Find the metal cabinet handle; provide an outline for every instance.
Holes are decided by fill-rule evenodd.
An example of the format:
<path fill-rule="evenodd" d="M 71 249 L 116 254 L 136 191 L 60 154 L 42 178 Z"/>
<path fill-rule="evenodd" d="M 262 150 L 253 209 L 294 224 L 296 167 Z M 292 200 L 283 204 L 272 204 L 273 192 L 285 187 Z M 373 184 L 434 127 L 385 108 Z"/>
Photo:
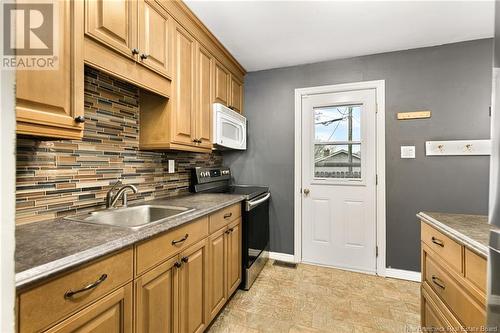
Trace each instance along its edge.
<path fill-rule="evenodd" d="M 174 240 L 170 243 L 172 243 L 172 245 L 177 245 L 175 244 L 181 243 L 187 240 L 189 236 L 189 234 L 185 234 L 185 236 L 178 240 Z"/>
<path fill-rule="evenodd" d="M 438 239 L 433 236 L 431 239 L 433 243 L 439 246 L 444 247 L 444 242 L 442 240 Z"/>
<path fill-rule="evenodd" d="M 230 218 L 232 215 L 232 213 L 228 213 L 224 214 L 224 219 Z"/>
<path fill-rule="evenodd" d="M 174 265 L 176 268 L 180 268 L 182 265 L 183 264 L 179 262 L 175 262 Z"/>
<path fill-rule="evenodd" d="M 139 50 L 136 48 L 132 48 L 134 49 L 131 49 L 132 54 L 134 55 L 139 54 Z"/>
<path fill-rule="evenodd" d="M 310 190 L 306 188 L 306 189 L 303 190 L 303 191 L 305 195 L 309 195 L 310 191 Z"/>
<path fill-rule="evenodd" d="M 142 60 L 147 59 L 149 55 L 143 53 L 143 54 L 140 55 L 140 57 Z"/>
<path fill-rule="evenodd" d="M 189 257 L 184 257 L 180 259 L 182 260 L 181 261 L 185 263 L 188 263 L 189 259 Z"/>
<path fill-rule="evenodd" d="M 234 231 L 234 228 L 231 228 L 228 230 L 230 234 L 231 233 Z"/>
<path fill-rule="evenodd" d="M 432 282 L 439 287 L 444 290 L 445 289 L 445 285 L 443 281 L 437 277 L 433 275 L 432 278 Z"/>
<path fill-rule="evenodd" d="M 74 118 L 75 122 L 80 123 L 84 123 L 85 121 L 85 117 L 80 115 L 81 116 L 78 116 Z"/>
<path fill-rule="evenodd" d="M 102 274 L 97 280 L 86 286 L 78 290 L 74 291 L 70 290 L 65 292 L 64 297 L 65 299 L 69 299 L 73 297 L 75 295 L 83 292 L 88 291 L 95 288 L 107 279 L 107 274 Z"/>

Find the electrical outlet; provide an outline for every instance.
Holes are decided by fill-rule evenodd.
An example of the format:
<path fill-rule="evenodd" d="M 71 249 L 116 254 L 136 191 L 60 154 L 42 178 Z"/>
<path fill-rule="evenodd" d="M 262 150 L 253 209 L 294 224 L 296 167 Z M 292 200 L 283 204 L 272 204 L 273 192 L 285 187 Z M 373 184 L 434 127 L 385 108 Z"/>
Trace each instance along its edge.
<path fill-rule="evenodd" d="M 168 173 L 175 173 L 175 160 L 168 160 Z"/>
<path fill-rule="evenodd" d="M 415 146 L 401 146 L 401 158 L 404 159 L 414 159 L 415 157 Z"/>

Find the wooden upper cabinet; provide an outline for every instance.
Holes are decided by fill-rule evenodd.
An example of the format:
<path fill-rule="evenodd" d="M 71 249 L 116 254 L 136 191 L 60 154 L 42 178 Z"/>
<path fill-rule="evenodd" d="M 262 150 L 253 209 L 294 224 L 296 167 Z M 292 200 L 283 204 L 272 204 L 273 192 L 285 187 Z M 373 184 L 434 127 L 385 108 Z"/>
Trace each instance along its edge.
<path fill-rule="evenodd" d="M 197 55 L 197 88 L 196 92 L 197 100 L 196 115 L 195 119 L 196 123 L 196 138 L 200 147 L 212 148 L 212 107 L 214 98 L 213 95 L 213 68 L 214 58 L 205 48 L 198 44 Z"/>
<path fill-rule="evenodd" d="M 177 261 L 177 256 L 176 256 L 135 280 L 136 300 L 136 333 L 154 333 L 158 332 L 167 333 L 172 333 L 178 331 L 176 330 L 178 312 L 176 307 L 177 289 L 178 288 L 177 269 L 175 265 Z"/>
<path fill-rule="evenodd" d="M 190 145 L 195 145 L 195 108 L 195 59 L 196 43 L 194 38 L 184 29 L 178 25 L 175 25 L 174 32 L 174 49 L 175 57 L 174 61 L 175 65 L 173 106 L 172 133 L 172 140 L 176 143 Z"/>
<path fill-rule="evenodd" d="M 207 241 L 205 238 L 179 255 L 182 265 L 179 271 L 179 331 L 186 333 L 202 333 L 208 324 L 206 311 L 207 281 L 208 262 L 207 245 Z"/>
<path fill-rule="evenodd" d="M 230 72 L 220 62 L 216 61 L 215 64 L 215 102 L 217 102 L 225 105 L 229 105 L 230 91 L 229 93 L 230 79 Z"/>
<path fill-rule="evenodd" d="M 122 287 L 95 303 L 89 306 L 50 329 L 43 332 L 50 333 L 91 332 L 114 333 L 133 333 L 132 318 L 133 307 L 132 290 L 132 285 L 130 283 Z"/>
<path fill-rule="evenodd" d="M 230 84 L 230 101 L 228 106 L 235 111 L 242 113 L 243 107 L 243 83 L 233 75 L 231 75 Z"/>
<path fill-rule="evenodd" d="M 149 0 L 139 0 L 139 13 L 138 17 L 139 27 L 138 41 L 139 49 L 139 61 L 144 65 L 152 69 L 165 76 L 170 77 L 171 69 L 170 35 L 172 27 L 172 20 L 168 15 L 165 10 L 158 5 L 155 1 Z"/>
<path fill-rule="evenodd" d="M 135 58 L 137 54 L 132 51 L 136 47 L 137 27 L 137 0 L 115 0 L 111 1 L 105 0 L 85 0 L 85 34 L 93 38 L 128 57 Z"/>
<path fill-rule="evenodd" d="M 53 138 L 78 139 L 83 136 L 84 106 L 83 100 L 84 96 L 83 82 L 84 70 L 82 51 L 83 43 L 83 26 L 77 23 L 83 21 L 83 2 L 77 1 L 64 1 L 59 3 L 58 9 L 59 29 L 58 68 L 53 70 L 19 70 L 16 74 L 16 103 L 17 133 L 22 134 Z"/>

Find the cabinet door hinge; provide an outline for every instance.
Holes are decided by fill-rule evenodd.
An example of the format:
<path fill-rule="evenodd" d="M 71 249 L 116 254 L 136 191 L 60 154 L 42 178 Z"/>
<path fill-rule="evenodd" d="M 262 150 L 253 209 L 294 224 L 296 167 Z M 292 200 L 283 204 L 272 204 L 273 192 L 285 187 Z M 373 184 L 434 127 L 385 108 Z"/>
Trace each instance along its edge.
<path fill-rule="evenodd" d="M 380 256 L 379 255 L 379 250 L 377 245 L 376 247 L 376 257 Z"/>
<path fill-rule="evenodd" d="M 378 174 L 376 174 L 376 185 L 378 185 Z"/>

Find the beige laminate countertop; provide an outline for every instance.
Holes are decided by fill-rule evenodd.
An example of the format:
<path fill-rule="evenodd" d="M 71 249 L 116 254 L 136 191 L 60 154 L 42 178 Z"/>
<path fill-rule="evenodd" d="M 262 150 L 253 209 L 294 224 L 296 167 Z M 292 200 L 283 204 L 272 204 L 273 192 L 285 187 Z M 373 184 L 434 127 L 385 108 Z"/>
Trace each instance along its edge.
<path fill-rule="evenodd" d="M 478 215 L 456 214 L 432 212 L 420 212 L 417 215 L 422 221 L 432 226 L 451 238 L 475 252 L 484 257 L 488 256 L 489 231 L 495 227 L 488 224 L 488 217 L 484 215 Z"/>

